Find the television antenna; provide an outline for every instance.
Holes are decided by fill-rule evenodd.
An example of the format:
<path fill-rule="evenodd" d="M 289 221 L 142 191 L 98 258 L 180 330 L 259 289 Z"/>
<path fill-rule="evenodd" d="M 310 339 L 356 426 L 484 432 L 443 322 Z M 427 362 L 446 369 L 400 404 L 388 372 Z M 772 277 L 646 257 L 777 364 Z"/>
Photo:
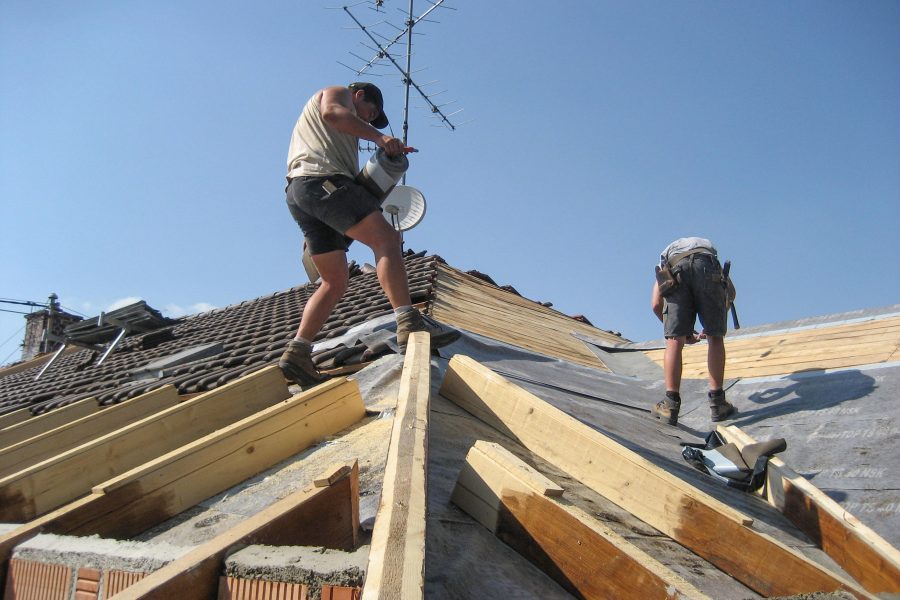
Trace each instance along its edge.
<path fill-rule="evenodd" d="M 350 54 L 364 63 L 361 68 L 356 69 L 338 61 L 342 65 L 353 71 L 358 75 L 362 75 L 386 60 L 401 74 L 405 90 L 404 112 L 402 130 L 402 139 L 404 146 L 408 145 L 410 91 L 411 86 L 425 101 L 431 113 L 438 121 L 438 125 L 455 131 L 456 127 L 450 119 L 463 111 L 463 108 L 447 114 L 443 108 L 456 101 L 437 104 L 432 98 L 447 91 L 436 92 L 430 95 L 424 91 L 424 87 L 438 82 L 436 81 L 420 84 L 412 79 L 412 38 L 415 26 L 423 21 L 430 21 L 426 18 L 438 8 L 457 10 L 444 5 L 444 0 L 426 0 L 430 7 L 417 17 L 414 16 L 414 0 L 409 0 L 408 10 L 404 13 L 406 18 L 403 29 L 384 20 L 371 25 L 364 25 L 350 9 L 367 3 L 369 9 L 381 14 L 386 0 L 368 0 L 351 6 L 343 6 L 339 7 L 352 19 L 356 26 L 366 35 L 373 46 L 363 43 L 362 45 L 375 53 L 368 59 L 350 52 Z M 394 54 L 389 51 L 394 45 L 400 43 L 405 36 L 405 67 L 401 66 Z M 382 25 L 387 25 L 400 32 L 392 38 L 383 35 L 375 29 Z M 405 173 L 401 182 L 405 184 L 406 178 Z"/>

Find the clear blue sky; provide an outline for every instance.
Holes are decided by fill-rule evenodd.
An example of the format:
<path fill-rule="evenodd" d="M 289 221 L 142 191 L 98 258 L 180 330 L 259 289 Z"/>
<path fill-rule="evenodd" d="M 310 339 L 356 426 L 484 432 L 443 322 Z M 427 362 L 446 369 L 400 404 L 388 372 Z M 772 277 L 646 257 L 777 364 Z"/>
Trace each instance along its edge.
<path fill-rule="evenodd" d="M 414 94 L 409 141 L 422 152 L 412 156 L 408 182 L 425 192 L 429 208 L 424 222 L 406 235 L 407 247 L 439 254 L 456 268 L 479 270 L 531 297 L 636 340 L 660 338 L 660 327 L 648 308 L 653 266 L 662 247 L 684 234 L 710 237 L 732 264 L 743 326 L 900 303 L 900 4 L 896 0 L 709 2 L 545 2 L 448 0 L 456 10 L 437 10 L 438 23 L 420 23 L 414 43 L 414 76 L 463 111 L 456 132 L 436 126 Z M 361 64 L 348 53 L 371 54 L 347 15 L 322 1 L 2 1 L 0 11 L 0 297 L 40 301 L 55 291 L 65 306 L 91 317 L 122 299 L 139 297 L 171 316 L 242 301 L 306 282 L 300 263 L 300 235 L 283 202 L 285 162 L 290 131 L 304 102 L 320 87 L 358 79 L 338 62 Z M 400 76 L 385 65 L 369 78 L 385 91 L 389 116 L 399 136 L 403 105 Z M 0 312 L 0 363 L 17 359 L 23 317 Z M 399 26 L 407 1 L 385 0 L 386 16 Z M 362 5 L 352 10 L 368 25 L 382 18 Z M 350 258 L 371 262 L 371 253 L 359 245 Z"/>

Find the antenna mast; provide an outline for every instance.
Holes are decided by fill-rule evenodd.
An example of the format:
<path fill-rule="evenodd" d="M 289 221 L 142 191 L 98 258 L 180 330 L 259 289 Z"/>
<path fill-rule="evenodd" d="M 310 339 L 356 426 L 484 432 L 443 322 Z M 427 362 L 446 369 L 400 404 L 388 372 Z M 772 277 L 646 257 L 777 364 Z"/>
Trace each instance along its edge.
<path fill-rule="evenodd" d="M 437 105 L 422 88 L 427 84 L 419 85 L 413 80 L 411 67 L 412 59 L 412 44 L 413 28 L 433 11 L 440 7 L 450 9 L 450 7 L 444 6 L 444 0 L 428 0 L 431 6 L 419 16 L 414 18 L 414 0 L 410 0 L 406 15 L 405 28 L 401 29 L 384 21 L 368 26 L 364 25 L 351 11 L 349 6 L 340 7 L 354 22 L 373 44 L 375 48 L 362 44 L 376 53 L 359 70 L 340 63 L 360 76 L 385 58 L 400 72 L 405 89 L 404 118 L 402 129 L 402 142 L 408 146 L 410 86 L 415 89 L 428 105 L 430 112 L 437 117 L 441 124 L 451 130 L 457 129 L 449 119 L 463 110 L 458 110 L 448 115 L 443 112 L 442 107 L 450 103 Z M 406 36 L 406 64 L 404 69 L 389 51 L 391 47 Z M 384 22 L 401 31 L 394 38 L 390 39 L 375 32 L 374 28 Z M 385 0 L 373 0 L 375 6 L 372 10 L 380 12 Z M 364 59 L 352 53 L 355 58 Z M 407 180 L 404 173 L 403 184 Z M 443 92 L 437 92 L 433 96 Z"/>

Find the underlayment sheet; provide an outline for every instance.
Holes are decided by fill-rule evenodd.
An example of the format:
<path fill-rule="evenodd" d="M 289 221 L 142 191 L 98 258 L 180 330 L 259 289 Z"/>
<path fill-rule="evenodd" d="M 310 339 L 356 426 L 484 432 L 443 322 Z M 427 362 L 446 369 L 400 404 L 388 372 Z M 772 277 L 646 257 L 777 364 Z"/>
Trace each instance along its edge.
<path fill-rule="evenodd" d="M 829 496 L 896 547 L 900 546 L 900 447 L 897 440 L 900 430 L 900 366 L 892 365 L 801 373 L 788 376 L 739 380 L 727 389 L 727 397 L 739 410 L 737 417 L 727 422 L 738 426 L 758 440 L 782 437 L 787 440 L 787 450 L 780 456 L 790 467 L 807 478 Z M 702 433 L 710 429 L 705 382 L 691 380 L 683 382 L 682 411 L 679 428 L 688 433 Z"/>

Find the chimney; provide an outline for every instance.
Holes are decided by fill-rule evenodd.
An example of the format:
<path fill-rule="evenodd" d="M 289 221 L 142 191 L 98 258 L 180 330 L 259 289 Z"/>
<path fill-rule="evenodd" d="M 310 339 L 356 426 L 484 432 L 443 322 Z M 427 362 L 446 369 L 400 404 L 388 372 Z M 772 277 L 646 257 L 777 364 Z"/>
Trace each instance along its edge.
<path fill-rule="evenodd" d="M 58 296 L 52 292 L 48 298 L 48 308 L 26 315 L 26 321 L 25 336 L 23 341 L 22 360 L 26 361 L 40 354 L 55 351 L 62 345 L 61 339 L 65 328 L 72 323 L 82 320 L 82 317 L 70 314 L 62 310 L 58 301 Z"/>

